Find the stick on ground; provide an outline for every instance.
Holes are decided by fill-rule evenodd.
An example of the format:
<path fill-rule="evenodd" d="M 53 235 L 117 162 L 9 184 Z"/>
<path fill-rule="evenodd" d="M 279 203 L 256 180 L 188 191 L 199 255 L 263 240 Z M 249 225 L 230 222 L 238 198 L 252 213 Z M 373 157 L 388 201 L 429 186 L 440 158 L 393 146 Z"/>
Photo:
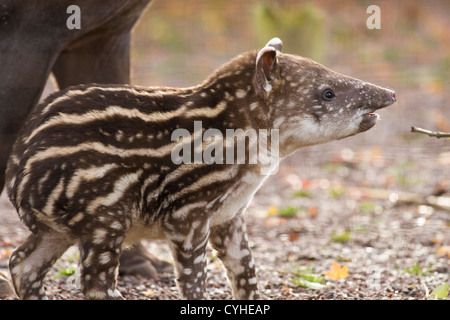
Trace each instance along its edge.
<path fill-rule="evenodd" d="M 395 203 L 401 203 L 419 205 L 425 205 L 433 207 L 437 209 L 448 211 L 450 212 L 450 197 L 438 196 L 425 196 L 417 193 L 409 192 L 387 190 L 383 189 L 367 188 L 350 188 L 350 194 L 357 195 L 360 197 L 372 199 L 389 200 Z"/>
<path fill-rule="evenodd" d="M 446 132 L 432 131 L 416 127 L 412 126 L 414 127 L 411 127 L 411 132 L 415 132 L 425 134 L 431 137 L 435 137 L 439 139 L 445 137 L 450 138 L 450 133 L 448 132 Z"/>

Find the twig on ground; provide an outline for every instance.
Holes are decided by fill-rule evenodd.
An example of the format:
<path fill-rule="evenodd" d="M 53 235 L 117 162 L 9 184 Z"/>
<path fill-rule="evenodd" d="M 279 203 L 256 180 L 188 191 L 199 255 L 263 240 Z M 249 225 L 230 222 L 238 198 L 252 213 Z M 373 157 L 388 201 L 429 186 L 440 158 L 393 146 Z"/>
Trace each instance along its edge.
<path fill-rule="evenodd" d="M 446 138 L 450 138 L 450 132 L 446 132 L 432 131 L 416 127 L 412 126 L 414 127 L 411 127 L 411 132 L 415 132 L 425 134 L 431 137 L 435 137 L 438 139 L 448 137 Z"/>
<path fill-rule="evenodd" d="M 450 197 L 436 196 L 424 196 L 416 193 L 408 192 L 387 190 L 383 189 L 363 188 L 353 188 L 349 190 L 353 193 L 353 194 L 368 198 L 374 199 L 385 200 L 389 200 L 395 203 L 400 203 L 420 205 L 425 205 L 429 206 L 446 211 L 450 211 Z"/>
<path fill-rule="evenodd" d="M 428 299 L 429 295 L 429 290 L 427 286 L 421 277 L 420 281 L 424 288 L 425 292 L 425 299 Z"/>

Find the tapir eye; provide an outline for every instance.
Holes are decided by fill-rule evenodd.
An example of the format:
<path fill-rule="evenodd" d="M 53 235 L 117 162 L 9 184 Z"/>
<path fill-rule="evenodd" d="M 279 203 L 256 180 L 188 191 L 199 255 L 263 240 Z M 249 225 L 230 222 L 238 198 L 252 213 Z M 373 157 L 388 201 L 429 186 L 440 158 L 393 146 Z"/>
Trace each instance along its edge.
<path fill-rule="evenodd" d="M 334 92 L 330 89 L 326 89 L 323 93 L 322 95 L 323 99 L 328 101 L 332 100 L 335 96 Z"/>

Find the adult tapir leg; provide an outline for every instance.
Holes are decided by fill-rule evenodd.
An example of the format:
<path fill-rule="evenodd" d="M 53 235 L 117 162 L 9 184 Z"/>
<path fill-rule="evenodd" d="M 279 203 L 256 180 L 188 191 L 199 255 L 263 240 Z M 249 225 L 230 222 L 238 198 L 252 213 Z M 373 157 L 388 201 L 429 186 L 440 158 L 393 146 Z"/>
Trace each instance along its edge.
<path fill-rule="evenodd" d="M 33 107 L 39 100 L 52 66 L 57 54 L 58 49 L 42 41 L 38 43 L 37 39 L 33 39 L 28 37 L 18 35 L 2 36 L 0 31 L 0 194 L 4 188 L 6 164 L 16 136 L 23 122 Z"/>
<path fill-rule="evenodd" d="M 77 84 L 93 82 L 107 84 L 112 83 L 125 84 L 130 82 L 130 45 L 131 31 L 150 1 L 151 0 L 122 0 L 109 3 L 104 1 L 80 0 L 81 24 L 81 31 L 86 28 L 86 32 L 70 41 L 58 57 L 53 68 L 53 72 L 61 89 Z M 98 21 L 101 16 L 103 21 Z"/>
<path fill-rule="evenodd" d="M 71 44 L 64 50 L 60 54 L 53 67 L 53 73 L 61 90 L 72 85 L 87 83 L 95 83 L 110 84 L 114 83 L 121 84 L 127 84 L 130 80 L 130 33 L 126 32 L 118 35 L 114 34 L 96 38 L 92 41 L 72 46 Z"/>
<path fill-rule="evenodd" d="M 59 8 L 56 1 L 53 5 L 43 1 L 11 0 L 0 0 L 0 7 L 0 193 L 3 189 L 5 180 L 5 170 L 9 154 L 20 127 L 31 110 L 38 102 L 54 62 L 57 56 L 64 46 L 64 34 L 58 26 L 65 26 L 65 8 Z"/>
<path fill-rule="evenodd" d="M 6 163 L 17 133 L 26 117 L 39 100 L 49 74 L 57 58 L 61 54 L 56 67 L 61 88 L 71 85 L 88 82 L 121 83 L 129 83 L 129 32 L 151 0 L 117 0 L 113 1 L 93 0 L 54 0 L 40 1 L 18 0 L 0 0 L 0 194 L 4 187 Z M 69 6 L 76 4 L 80 9 L 81 29 L 69 29 L 66 22 L 70 15 Z M 100 50 L 95 53 L 99 56 L 92 61 L 83 60 L 94 56 L 95 47 Z M 109 62 L 115 63 L 109 69 L 107 66 Z M 82 67 L 81 73 L 77 65 Z M 71 54 L 70 49 L 76 50 Z M 118 55 L 119 51 L 125 54 Z M 112 53 L 107 52 L 112 48 Z M 87 69 L 94 66 L 92 70 Z"/>

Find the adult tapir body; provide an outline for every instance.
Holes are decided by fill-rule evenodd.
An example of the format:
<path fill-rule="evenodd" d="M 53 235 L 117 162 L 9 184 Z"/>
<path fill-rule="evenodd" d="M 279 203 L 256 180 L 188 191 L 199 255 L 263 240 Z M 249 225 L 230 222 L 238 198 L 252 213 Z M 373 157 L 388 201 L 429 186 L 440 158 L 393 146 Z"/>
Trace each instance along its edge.
<path fill-rule="evenodd" d="M 128 83 L 130 76 L 129 62 L 131 30 L 150 1 L 150 0 L 48 0 L 39 1 L 18 0 L 0 0 L 0 194 L 4 186 L 6 163 L 14 140 L 22 124 L 26 117 L 39 100 L 49 74 L 53 72 L 60 90 L 72 85 L 91 82 L 104 83 Z M 67 8 L 72 5 L 80 7 L 80 29 L 68 29 L 67 22 L 71 15 Z"/>
<path fill-rule="evenodd" d="M 0 194 L 4 187 L 6 163 L 16 136 L 24 120 L 38 102 L 50 73 L 53 72 L 59 88 L 63 89 L 72 85 L 85 83 L 122 84 L 130 82 L 130 40 L 133 27 L 151 0 L 44 0 L 40 1 L 20 0 L 0 0 Z M 157 276 L 157 270 L 166 270 L 171 269 L 168 263 L 159 260 L 147 252 L 142 245 L 137 245 L 134 250 L 130 250 L 123 254 L 121 260 L 121 272 L 134 273 L 152 277 Z M 75 4 L 80 10 L 80 28 L 69 29 L 67 21 L 73 18 L 72 10 L 67 8 Z"/>

